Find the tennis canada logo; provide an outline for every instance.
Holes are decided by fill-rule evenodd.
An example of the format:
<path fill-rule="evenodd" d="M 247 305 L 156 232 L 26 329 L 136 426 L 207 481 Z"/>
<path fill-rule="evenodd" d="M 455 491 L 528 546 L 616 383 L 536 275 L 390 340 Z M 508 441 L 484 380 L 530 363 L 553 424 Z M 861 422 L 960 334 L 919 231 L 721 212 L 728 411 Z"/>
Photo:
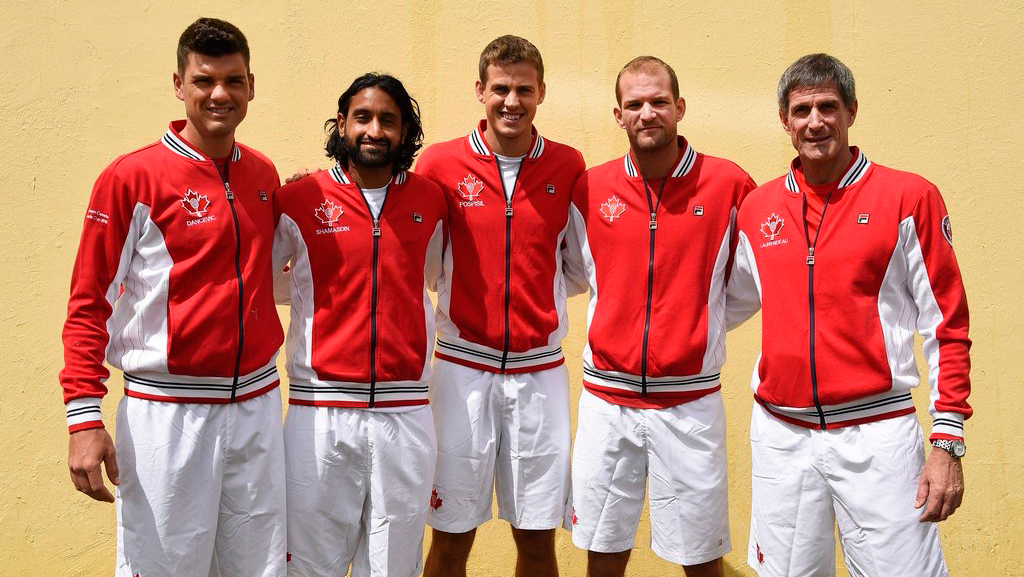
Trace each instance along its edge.
<path fill-rule="evenodd" d="M 462 181 L 457 184 L 457 191 L 464 200 L 459 202 L 459 207 L 480 206 L 484 206 L 483 200 L 476 200 L 484 188 L 484 184 L 479 178 L 469 173 Z"/>
<path fill-rule="evenodd" d="M 430 507 L 434 510 L 439 509 L 443 504 L 443 500 L 439 496 L 435 488 L 432 492 L 430 499 Z"/>
<path fill-rule="evenodd" d="M 773 212 L 766 221 L 760 225 L 760 230 L 768 242 L 762 243 L 761 247 L 771 246 L 788 243 L 788 239 L 775 240 L 779 236 L 784 225 L 784 220 Z"/>
<path fill-rule="evenodd" d="M 327 234 L 339 232 L 345 232 L 349 230 L 349 226 L 334 226 L 344 213 L 342 207 L 328 199 L 323 201 L 319 207 L 314 210 L 314 215 L 320 222 L 329 228 L 318 229 L 315 234 Z"/>
<path fill-rule="evenodd" d="M 944 237 L 949 245 L 952 246 L 952 234 L 950 221 L 950 217 L 947 215 L 942 218 L 941 224 L 941 229 Z"/>
<path fill-rule="evenodd" d="M 201 194 L 189 188 L 186 193 L 180 201 L 181 205 L 193 219 L 186 221 L 186 226 L 191 226 L 215 220 L 215 215 L 206 216 L 211 202 L 206 195 Z"/>
<path fill-rule="evenodd" d="M 611 223 L 613 223 L 615 219 L 620 217 L 625 212 L 626 206 L 617 196 L 613 195 L 605 202 L 601 204 L 600 209 L 601 214 Z"/>

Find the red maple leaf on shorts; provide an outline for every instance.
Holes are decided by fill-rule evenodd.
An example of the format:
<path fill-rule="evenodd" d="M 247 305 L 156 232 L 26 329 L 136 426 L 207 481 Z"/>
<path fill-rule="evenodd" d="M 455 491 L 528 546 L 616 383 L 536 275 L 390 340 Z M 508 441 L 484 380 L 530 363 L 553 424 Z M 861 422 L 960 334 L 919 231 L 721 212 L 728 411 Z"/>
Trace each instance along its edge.
<path fill-rule="evenodd" d="M 438 494 L 435 488 L 431 493 L 430 504 L 431 508 L 435 510 L 439 509 L 442 505 L 443 501 L 438 495 Z"/>
<path fill-rule="evenodd" d="M 578 518 L 575 511 L 575 507 L 572 510 L 572 523 L 574 526 L 578 524 Z"/>
<path fill-rule="evenodd" d="M 756 553 L 757 559 L 760 564 L 764 564 L 764 556 L 761 550 L 760 549 L 759 544 L 755 544 L 756 548 Z"/>

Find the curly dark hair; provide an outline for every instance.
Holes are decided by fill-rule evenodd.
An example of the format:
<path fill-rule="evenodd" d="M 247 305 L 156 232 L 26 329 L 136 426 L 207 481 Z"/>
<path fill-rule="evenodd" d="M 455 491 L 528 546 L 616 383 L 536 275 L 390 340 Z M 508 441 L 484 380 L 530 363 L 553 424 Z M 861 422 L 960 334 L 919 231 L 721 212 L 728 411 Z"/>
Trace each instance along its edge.
<path fill-rule="evenodd" d="M 406 136 L 399 146 L 392 168 L 394 175 L 412 167 L 413 161 L 423 142 L 423 134 L 418 103 L 409 94 L 400 80 L 388 74 L 370 72 L 358 77 L 338 99 L 338 113 L 347 117 L 351 99 L 360 91 L 367 88 L 379 88 L 388 94 L 400 108 L 402 125 L 406 130 Z M 325 149 L 328 157 L 347 167 L 349 154 L 345 147 L 339 132 L 337 118 L 331 118 L 325 122 L 325 129 L 328 133 Z"/>
<path fill-rule="evenodd" d="M 183 74 L 188 60 L 189 53 L 195 53 L 215 57 L 239 53 L 242 55 L 247 69 L 250 63 L 250 52 L 247 40 L 243 33 L 234 25 L 223 20 L 213 18 L 201 17 L 187 27 L 180 36 L 177 48 L 177 64 L 179 72 Z"/>

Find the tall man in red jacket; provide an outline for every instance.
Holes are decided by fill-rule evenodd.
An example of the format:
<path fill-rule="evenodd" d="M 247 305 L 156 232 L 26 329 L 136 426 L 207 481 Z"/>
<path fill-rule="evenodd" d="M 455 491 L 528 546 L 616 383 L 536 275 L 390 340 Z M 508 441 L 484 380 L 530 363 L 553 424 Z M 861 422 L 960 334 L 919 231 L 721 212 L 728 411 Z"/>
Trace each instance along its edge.
<path fill-rule="evenodd" d="M 751 381 L 756 402 L 752 419 L 753 498 L 748 563 L 762 575 L 831 575 L 834 567 L 834 524 L 838 525 L 848 569 L 852 575 L 948 575 L 935 526 L 958 508 L 963 494 L 963 421 L 970 416 L 968 309 L 963 285 L 953 249 L 949 217 L 937 188 L 919 176 L 872 163 L 859 148 L 849 146 L 848 133 L 858 112 L 853 75 L 843 63 L 827 54 L 804 55 L 785 71 L 777 88 L 780 119 L 798 154 L 787 174 L 761 186 L 745 199 L 738 217 L 738 248 L 729 288 L 730 326 L 762 309 L 762 352 Z M 919 384 L 912 343 L 915 331 L 922 336 L 929 369 L 932 449 L 927 460 L 909 389 Z"/>
<path fill-rule="evenodd" d="M 63 337 L 66 365 L 60 376 L 70 429 L 69 464 L 75 488 L 100 501 L 116 501 L 102 481 L 100 463 L 117 488 L 117 575 L 205 577 L 215 570 L 231 575 L 282 576 L 285 572 L 285 541 L 283 449 L 275 357 L 283 337 L 273 299 L 271 261 L 274 218 L 270 195 L 279 184 L 275 166 L 258 152 L 235 142 L 234 133 L 254 95 L 247 39 L 233 24 L 203 17 L 185 29 L 178 43 L 175 95 L 185 103 L 186 120 L 174 121 L 159 141 L 118 158 L 98 178 L 89 203 L 71 285 L 71 294 Z M 103 360 L 124 372 L 125 396 L 118 407 L 116 449 L 102 424 L 100 406 L 108 373 Z"/>
<path fill-rule="evenodd" d="M 686 106 L 673 68 L 658 58 L 643 55 L 626 64 L 616 79 L 616 121 L 626 132 L 631 148 L 625 156 L 588 170 L 577 183 L 572 197 L 571 276 L 590 289 L 586 346 L 583 356 L 585 390 L 581 395 L 573 460 L 573 543 L 588 550 L 588 574 L 592 577 L 623 576 L 630 555 L 647 485 L 650 502 L 652 551 L 666 560 L 684 566 L 687 576 L 722 576 L 722 557 L 731 547 L 728 529 L 724 411 L 718 374 L 725 357 L 725 286 L 735 214 L 741 198 L 755 186 L 748 174 L 731 162 L 699 153 L 676 131 Z"/>
<path fill-rule="evenodd" d="M 436 457 L 434 425 L 427 395 L 434 338 L 434 310 L 425 290 L 435 288 L 440 271 L 448 206 L 440 188 L 430 180 L 407 171 L 423 141 L 418 106 L 398 79 L 388 75 L 369 73 L 357 78 L 339 98 L 337 118 L 331 120 L 327 151 L 337 166 L 281 188 L 273 201 L 279 219 L 274 247 L 275 271 L 290 262 L 291 321 L 287 346 L 290 406 L 285 428 L 288 504 L 289 576 L 330 577 L 351 573 L 358 577 L 412 577 L 421 573 L 423 529 L 428 510 Z"/>
<path fill-rule="evenodd" d="M 450 241 L 445 253 L 444 278 L 438 292 L 438 338 L 431 395 L 438 435 L 438 463 L 429 524 L 435 529 L 425 571 L 426 577 L 463 577 L 477 527 L 491 518 L 492 491 L 496 491 L 500 516 L 510 522 L 518 549 L 517 576 L 548 577 L 557 574 L 554 552 L 554 529 L 563 524 L 569 492 L 569 429 L 568 380 L 560 343 L 568 330 L 560 248 L 567 229 L 569 198 L 574 183 L 585 167 L 579 151 L 541 137 L 532 122 L 546 94 L 540 52 L 525 39 L 505 35 L 490 43 L 481 54 L 476 92 L 487 116 L 466 136 L 427 148 L 416 170 L 442 186 L 450 209 Z"/>

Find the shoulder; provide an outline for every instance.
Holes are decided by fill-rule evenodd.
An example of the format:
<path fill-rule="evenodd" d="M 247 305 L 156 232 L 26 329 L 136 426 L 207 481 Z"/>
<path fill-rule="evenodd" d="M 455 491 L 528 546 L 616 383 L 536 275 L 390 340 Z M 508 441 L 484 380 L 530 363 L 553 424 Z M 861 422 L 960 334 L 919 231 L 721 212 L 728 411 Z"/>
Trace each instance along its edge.
<path fill-rule="evenodd" d="M 752 212 L 764 208 L 766 204 L 770 204 L 780 195 L 785 193 L 785 183 L 786 175 L 782 175 L 763 184 L 757 187 L 746 195 L 740 205 L 738 217 L 742 219 Z"/>
<path fill-rule="evenodd" d="M 543 153 L 545 157 L 557 162 L 564 162 L 582 173 L 586 168 L 585 162 L 582 153 L 573 147 L 544 137 L 543 143 L 544 147 Z"/>
<path fill-rule="evenodd" d="M 277 171 L 275 166 L 269 158 L 255 149 L 240 143 L 236 143 L 241 153 L 243 160 L 250 164 L 257 170 L 272 172 L 277 178 Z"/>
<path fill-rule="evenodd" d="M 737 164 L 730 160 L 702 153 L 697 153 L 701 159 L 703 170 L 718 177 L 744 182 L 754 182 L 749 174 Z"/>
<path fill-rule="evenodd" d="M 882 165 L 873 162 L 867 177 L 867 182 L 877 186 L 881 185 L 887 188 L 894 188 L 902 191 L 906 194 L 924 195 L 931 190 L 938 190 L 935 185 L 920 175 L 912 172 L 895 169 Z"/>
<path fill-rule="evenodd" d="M 420 154 L 416 166 L 416 171 L 421 173 L 425 170 L 436 167 L 438 164 L 454 157 L 462 157 L 467 155 L 465 142 L 465 137 L 463 136 L 451 140 L 432 144 L 424 149 Z"/>

